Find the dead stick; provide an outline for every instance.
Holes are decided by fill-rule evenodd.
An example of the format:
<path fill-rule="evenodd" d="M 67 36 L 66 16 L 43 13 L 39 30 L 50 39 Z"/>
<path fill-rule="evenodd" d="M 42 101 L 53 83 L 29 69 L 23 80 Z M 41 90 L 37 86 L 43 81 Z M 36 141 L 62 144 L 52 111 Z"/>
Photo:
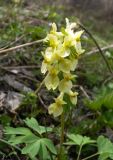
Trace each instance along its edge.
<path fill-rule="evenodd" d="M 28 46 L 32 46 L 31 45 L 43 42 L 44 39 L 40 39 L 42 40 L 38 40 L 31 42 L 30 42 L 20 45 L 6 49 L 2 50 L 0 50 L 0 54 L 4 53 L 15 50 L 21 48 Z"/>

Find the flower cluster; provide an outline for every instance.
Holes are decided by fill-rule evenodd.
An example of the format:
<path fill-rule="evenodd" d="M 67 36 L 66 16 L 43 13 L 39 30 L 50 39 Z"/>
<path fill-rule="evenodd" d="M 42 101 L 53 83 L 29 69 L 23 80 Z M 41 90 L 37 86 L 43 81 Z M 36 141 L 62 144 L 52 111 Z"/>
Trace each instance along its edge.
<path fill-rule="evenodd" d="M 74 104 L 76 104 L 77 100 L 77 92 L 73 92 L 72 89 L 72 81 L 75 76 L 72 73 L 72 71 L 74 71 L 77 65 L 78 59 L 79 57 L 84 51 L 81 46 L 81 42 L 80 39 L 83 32 L 82 30 L 74 32 L 74 28 L 76 27 L 76 23 L 70 23 L 68 19 L 66 17 L 66 28 L 62 29 L 61 33 L 57 31 L 57 27 L 55 23 L 52 24 L 52 28 L 50 32 L 44 40 L 45 41 L 49 43 L 49 47 L 47 47 L 45 51 L 42 53 L 44 58 L 43 63 L 42 61 L 41 72 L 44 74 L 46 74 L 46 76 L 44 80 L 45 86 L 46 86 L 48 90 L 52 89 L 54 90 L 58 88 L 60 95 L 55 99 L 55 103 L 51 104 L 48 109 L 49 113 L 54 115 L 54 117 L 56 117 L 62 114 L 63 110 L 63 105 L 67 103 L 63 100 L 65 94 L 69 95 L 71 103 Z"/>

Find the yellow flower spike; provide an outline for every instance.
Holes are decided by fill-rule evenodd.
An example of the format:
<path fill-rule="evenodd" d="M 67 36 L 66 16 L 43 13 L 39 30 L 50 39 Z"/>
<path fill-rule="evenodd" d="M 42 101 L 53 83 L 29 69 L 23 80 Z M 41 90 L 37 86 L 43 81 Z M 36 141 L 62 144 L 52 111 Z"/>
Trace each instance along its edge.
<path fill-rule="evenodd" d="M 49 114 L 53 114 L 54 117 L 56 117 L 62 114 L 63 110 L 63 105 L 66 103 L 63 101 L 63 97 L 64 93 L 68 94 L 73 105 L 77 103 L 77 92 L 73 92 L 71 91 L 72 87 L 72 80 L 75 76 L 72 74 L 70 72 L 75 70 L 77 65 L 79 56 L 85 51 L 82 49 L 81 42 L 80 40 L 83 33 L 83 31 L 74 32 L 74 28 L 77 27 L 76 23 L 70 23 L 68 19 L 66 17 L 66 27 L 64 31 L 60 32 L 57 31 L 57 27 L 55 23 L 52 24 L 52 27 L 50 32 L 44 40 L 49 42 L 49 46 L 45 51 L 43 55 L 44 59 L 42 63 L 41 70 L 41 72 L 45 74 L 48 70 L 48 73 L 45 78 L 44 83 L 48 90 L 52 89 L 55 90 L 58 86 L 58 88 L 60 92 L 60 96 L 57 98 L 56 98 L 54 103 L 50 105 L 48 109 L 49 113 Z M 59 79 L 59 71 L 63 77 L 62 79 Z"/>
<path fill-rule="evenodd" d="M 69 94 L 70 100 L 72 104 L 76 105 L 77 103 L 77 97 L 78 93 L 77 92 L 73 92 L 71 91 L 67 94 Z"/>
<path fill-rule="evenodd" d="M 57 117 L 61 115 L 63 111 L 63 105 L 67 103 L 64 101 L 63 100 L 63 95 L 61 92 L 60 96 L 55 99 L 55 103 L 51 104 L 48 109 L 49 114 L 53 114 L 54 117 Z"/>
<path fill-rule="evenodd" d="M 46 86 L 48 90 L 53 89 L 54 90 L 58 87 L 59 83 L 59 77 L 57 76 L 58 72 L 55 68 L 51 68 L 45 79 L 45 81 L 44 81 Z"/>

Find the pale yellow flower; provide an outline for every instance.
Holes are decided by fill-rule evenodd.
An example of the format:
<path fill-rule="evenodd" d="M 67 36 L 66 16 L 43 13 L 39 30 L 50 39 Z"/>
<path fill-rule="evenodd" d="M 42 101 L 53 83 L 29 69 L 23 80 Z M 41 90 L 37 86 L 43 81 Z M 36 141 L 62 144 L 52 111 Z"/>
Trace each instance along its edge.
<path fill-rule="evenodd" d="M 57 51 L 58 51 L 58 55 L 63 58 L 68 57 L 70 54 L 70 49 L 65 47 L 62 43 L 60 44 L 59 45 Z"/>
<path fill-rule="evenodd" d="M 65 73 L 67 74 L 63 74 L 64 78 L 64 79 L 61 80 L 59 84 L 59 91 L 65 93 L 69 93 L 72 87 L 72 80 L 75 76 L 70 73 Z"/>
<path fill-rule="evenodd" d="M 44 81 L 46 86 L 48 90 L 53 89 L 54 90 L 58 87 L 59 83 L 59 78 L 57 74 L 58 74 L 58 71 L 54 68 L 50 68 L 50 70 L 46 77 Z"/>
<path fill-rule="evenodd" d="M 76 41 L 75 46 L 76 51 L 78 55 L 78 58 L 80 54 L 81 56 L 82 52 L 83 54 L 85 50 L 83 48 L 82 50 L 81 43 L 80 41 Z"/>
<path fill-rule="evenodd" d="M 78 62 L 78 60 L 76 59 L 70 59 L 71 63 L 71 67 L 70 70 L 73 71 L 76 69 Z"/>
<path fill-rule="evenodd" d="M 62 38 L 63 36 L 62 32 L 58 32 L 57 29 L 57 27 L 55 23 L 52 23 L 52 30 L 51 28 L 50 34 L 56 35 L 58 38 Z"/>
<path fill-rule="evenodd" d="M 61 93 L 59 97 L 55 99 L 55 103 L 51 104 L 48 109 L 49 114 L 53 114 L 54 117 L 57 117 L 61 115 L 63 111 L 63 105 L 67 103 L 64 101 L 63 100 L 63 94 Z"/>
<path fill-rule="evenodd" d="M 72 86 L 72 82 L 69 80 L 64 79 L 60 81 L 59 86 L 59 91 L 62 92 L 67 93 L 71 90 Z"/>
<path fill-rule="evenodd" d="M 66 18 L 66 27 L 65 32 L 71 36 L 73 37 L 74 34 L 73 29 L 74 28 L 78 25 L 75 23 L 70 23 L 68 18 Z"/>
<path fill-rule="evenodd" d="M 43 63 L 42 61 L 41 72 L 44 74 L 47 72 L 48 68 L 53 61 L 53 51 L 51 47 L 48 47 L 45 51 L 45 53 L 42 53 L 42 54 L 44 58 Z"/>
<path fill-rule="evenodd" d="M 50 105 L 48 109 L 49 113 L 49 114 L 53 114 L 54 117 L 56 117 L 62 114 L 63 110 L 63 105 L 65 104 L 65 100 L 64 102 L 63 99 L 65 93 L 68 94 L 72 103 L 72 104 L 76 105 L 77 101 L 77 97 L 78 93 L 77 92 L 73 92 L 71 91 L 72 87 L 72 81 L 75 76 L 71 73 L 72 70 L 73 72 L 76 68 L 78 61 L 79 56 L 84 52 L 81 45 L 81 37 L 83 33 L 82 29 L 81 31 L 74 32 L 74 28 L 77 27 L 76 23 L 70 23 L 68 19 L 66 17 L 66 28 L 60 32 L 57 31 L 57 27 L 55 23 L 53 23 L 50 32 L 44 40 L 44 41 L 49 42 L 48 45 L 49 45 L 43 54 L 44 59 L 42 63 L 41 70 L 41 71 L 44 75 L 47 71 L 48 72 L 45 78 L 44 83 L 48 90 L 52 89 L 54 90 L 58 88 L 60 92 L 60 96 L 57 98 L 56 98 L 54 103 Z"/>
<path fill-rule="evenodd" d="M 71 90 L 68 94 L 70 98 L 71 103 L 75 105 L 77 104 L 77 97 L 78 93 L 76 92 L 72 92 Z"/>
<path fill-rule="evenodd" d="M 59 62 L 59 70 L 60 70 L 65 73 L 70 73 L 71 68 L 72 70 L 72 65 L 71 60 L 67 59 L 61 59 Z"/>
<path fill-rule="evenodd" d="M 58 37 L 56 35 L 48 34 L 48 40 L 50 44 L 50 46 L 54 48 L 58 47 L 59 43 Z"/>

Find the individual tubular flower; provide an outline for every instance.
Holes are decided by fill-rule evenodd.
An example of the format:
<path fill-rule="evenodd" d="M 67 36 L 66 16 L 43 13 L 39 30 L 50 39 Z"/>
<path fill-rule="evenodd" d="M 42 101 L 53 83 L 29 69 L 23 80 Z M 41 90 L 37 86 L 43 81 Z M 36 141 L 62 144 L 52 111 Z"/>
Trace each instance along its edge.
<path fill-rule="evenodd" d="M 45 42 L 49 42 L 49 45 L 53 48 L 59 47 L 58 46 L 61 41 L 63 41 L 63 34 L 61 32 L 57 32 L 57 27 L 55 23 L 53 23 L 52 26 L 52 28 L 50 32 L 44 40 Z"/>
<path fill-rule="evenodd" d="M 78 55 L 78 56 L 84 52 L 84 50 L 82 49 L 80 40 L 81 36 L 82 35 L 84 31 L 83 30 L 79 31 L 78 31 L 74 33 L 73 28 L 74 27 L 77 25 L 74 23 L 72 23 L 70 24 L 68 19 L 66 19 L 66 27 L 65 32 L 67 33 L 64 39 L 64 44 L 63 44 L 65 47 L 74 46 L 76 50 L 76 52 Z"/>
<path fill-rule="evenodd" d="M 46 86 L 48 90 L 53 89 L 54 90 L 58 87 L 59 83 L 59 78 L 57 74 L 58 74 L 58 72 L 55 68 L 51 68 L 44 81 Z"/>
<path fill-rule="evenodd" d="M 72 64 L 70 60 L 68 59 L 61 59 L 59 62 L 59 70 L 60 70 L 65 73 L 70 73 L 70 71 L 72 68 Z"/>
<path fill-rule="evenodd" d="M 71 90 L 72 86 L 72 81 L 71 80 L 76 76 L 73 76 L 73 75 L 69 73 L 70 74 L 66 74 L 62 75 L 64 76 L 64 79 L 61 80 L 59 84 L 59 91 L 65 93 L 67 93 Z"/>
<path fill-rule="evenodd" d="M 43 52 L 42 54 L 44 58 L 43 63 L 42 61 L 41 71 L 44 75 L 47 71 L 50 65 L 53 61 L 53 52 L 51 47 L 48 47 L 45 51 L 45 55 Z"/>
<path fill-rule="evenodd" d="M 51 104 L 48 109 L 49 114 L 53 114 L 54 117 L 57 117 L 62 114 L 63 110 L 63 105 L 67 103 L 63 100 L 63 94 L 61 93 L 59 97 L 55 99 L 55 103 Z"/>
<path fill-rule="evenodd" d="M 70 90 L 68 94 L 71 102 L 74 106 L 75 105 L 77 104 L 77 97 L 78 93 L 77 92 L 73 92 Z"/>

